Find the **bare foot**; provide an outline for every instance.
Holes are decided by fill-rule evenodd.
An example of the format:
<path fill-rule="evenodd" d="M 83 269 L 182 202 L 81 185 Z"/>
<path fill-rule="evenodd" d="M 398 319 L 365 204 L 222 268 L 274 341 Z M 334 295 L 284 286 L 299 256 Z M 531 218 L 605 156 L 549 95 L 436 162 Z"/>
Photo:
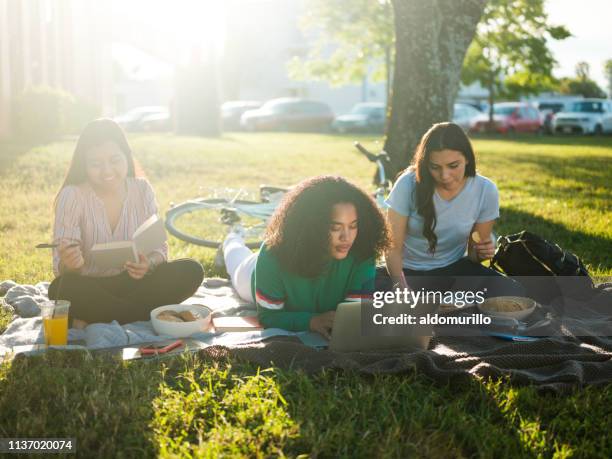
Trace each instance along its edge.
<path fill-rule="evenodd" d="M 82 320 L 74 318 L 72 322 L 72 327 L 75 329 L 85 329 L 88 325 L 88 323 Z"/>

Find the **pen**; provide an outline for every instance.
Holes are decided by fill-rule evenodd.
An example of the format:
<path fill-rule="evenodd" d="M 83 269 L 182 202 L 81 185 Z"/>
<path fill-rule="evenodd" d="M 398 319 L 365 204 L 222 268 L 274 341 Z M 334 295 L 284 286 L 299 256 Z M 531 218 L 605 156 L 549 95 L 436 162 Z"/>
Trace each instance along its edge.
<path fill-rule="evenodd" d="M 60 244 L 52 244 L 46 243 L 42 243 L 37 245 L 36 246 L 37 249 L 41 249 L 56 248 L 60 246 Z M 68 245 L 67 244 L 66 248 L 70 248 L 75 247 L 81 245 L 78 243 L 72 243 Z"/>

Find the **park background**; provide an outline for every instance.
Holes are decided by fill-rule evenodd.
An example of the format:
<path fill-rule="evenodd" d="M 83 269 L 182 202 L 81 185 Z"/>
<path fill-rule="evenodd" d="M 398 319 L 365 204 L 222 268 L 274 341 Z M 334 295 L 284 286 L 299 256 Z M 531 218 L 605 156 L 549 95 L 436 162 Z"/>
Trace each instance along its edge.
<path fill-rule="evenodd" d="M 142 105 L 168 106 L 172 125 L 162 132 L 128 132 L 129 143 L 156 191 L 162 214 L 173 203 L 231 187 L 256 191 L 259 184 L 291 185 L 306 177 L 325 173 L 340 174 L 373 191 L 373 167 L 352 149 L 354 138 L 373 150 L 386 147 L 397 160 L 395 167 L 406 166 L 415 141 L 431 123 L 451 119 L 454 100 L 489 101 L 483 75 L 498 71 L 493 87 L 496 101 L 584 95 L 585 90 L 610 94 L 607 60 L 611 58 L 608 2 L 520 1 L 342 1 L 124 2 L 0 0 L 0 280 L 34 283 L 52 278 L 49 256 L 32 248 L 51 237 L 52 202 L 65 173 L 79 130 L 93 116 L 116 116 Z M 80 355 L 49 354 L 43 357 L 4 363 L 0 368 L 0 437 L 77 437 L 81 454 L 94 457 L 260 455 L 468 457 L 609 457 L 612 452 L 610 416 L 611 386 L 586 388 L 564 397 L 503 381 L 476 380 L 460 387 L 439 385 L 419 375 L 364 377 L 349 373 L 324 373 L 312 376 L 270 368 L 260 369 L 235 362 L 202 362 L 192 355 L 160 363 L 126 363 Z M 473 136 L 481 173 L 498 183 L 502 210 L 496 232 L 503 234 L 529 229 L 579 254 L 594 275 L 612 275 L 611 169 L 612 136 L 568 136 L 480 134 Z M 327 100 L 338 115 L 362 101 L 388 102 L 387 133 L 354 134 L 223 131 L 219 107 L 226 100 L 295 96 Z M 466 48 L 450 61 L 439 61 L 435 53 L 444 50 L 444 40 L 401 49 L 432 66 L 408 66 L 406 78 L 397 78 L 400 65 L 387 66 L 397 44 L 390 15 L 399 9 L 415 34 L 415 21 L 444 28 L 444 19 L 454 15 L 473 27 L 471 36 L 461 34 Z M 190 256 L 202 261 L 208 275 L 219 274 L 212 262 L 214 251 L 171 240 L 172 257 Z M 488 68 L 474 51 L 477 40 L 498 36 Z M 182 112 L 179 94 L 196 94 L 203 104 Z M 508 28 L 483 27 L 488 18 Z M 527 11 L 539 29 L 516 13 Z M 12 318 L 3 311 L 0 331 Z"/>

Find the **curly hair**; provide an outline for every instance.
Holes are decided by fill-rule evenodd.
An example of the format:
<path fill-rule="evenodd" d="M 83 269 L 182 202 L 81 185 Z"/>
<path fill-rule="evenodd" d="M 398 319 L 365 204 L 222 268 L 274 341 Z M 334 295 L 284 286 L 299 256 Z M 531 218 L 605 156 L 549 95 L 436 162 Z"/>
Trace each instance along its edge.
<path fill-rule="evenodd" d="M 321 274 L 330 259 L 329 248 L 331 218 L 334 205 L 341 203 L 350 203 L 355 206 L 358 217 L 358 230 L 356 239 L 350 251 L 359 261 L 378 256 L 389 246 L 389 234 L 384 217 L 372 198 L 358 187 L 339 176 L 316 176 L 303 181 L 286 194 L 273 215 L 266 231 L 265 238 L 266 247 L 278 260 L 283 269 L 303 277 L 312 278 Z"/>

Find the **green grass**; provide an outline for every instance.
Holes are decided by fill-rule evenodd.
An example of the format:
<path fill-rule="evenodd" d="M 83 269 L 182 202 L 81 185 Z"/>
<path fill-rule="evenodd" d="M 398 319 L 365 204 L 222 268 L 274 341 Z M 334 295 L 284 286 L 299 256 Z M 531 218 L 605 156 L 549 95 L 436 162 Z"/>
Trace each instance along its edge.
<path fill-rule="evenodd" d="M 0 365 L 0 437 L 77 437 L 80 457 L 173 457 L 262 456 L 379 457 L 609 457 L 612 453 L 610 413 L 612 386 L 582 389 L 569 396 L 540 395 L 532 387 L 515 387 L 506 381 L 478 381 L 462 386 L 436 384 L 419 374 L 365 377 L 349 373 L 326 372 L 313 376 L 273 369 L 259 369 L 232 361 L 208 362 L 191 355 L 162 362 L 124 362 L 86 354 L 54 352 L 42 357 L 20 359 Z M 612 138 L 577 138 L 519 137 L 508 139 L 482 137 L 475 140 L 480 172 L 498 183 L 503 213 L 496 230 L 501 235 L 527 228 L 554 241 L 580 255 L 594 274 L 612 275 L 612 224 L 611 220 Z M 352 151 L 351 137 L 298 134 L 232 134 L 219 139 L 178 138 L 171 136 L 135 136 L 130 139 L 135 153 L 156 190 L 162 213 L 171 204 L 224 187 L 256 189 L 261 184 L 290 185 L 308 176 L 324 173 L 340 174 L 371 190 L 372 166 Z M 52 203 L 74 147 L 74 138 L 52 144 L 33 148 L 0 144 L 0 278 L 30 283 L 51 279 L 49 254 L 32 248 L 51 237 Z M 190 256 L 199 259 L 211 275 L 213 251 L 171 240 L 173 257 Z M 0 319 L 0 330 L 4 329 L 9 319 L 5 313 Z M 375 148 L 372 138 L 361 138 L 366 145 Z"/>

